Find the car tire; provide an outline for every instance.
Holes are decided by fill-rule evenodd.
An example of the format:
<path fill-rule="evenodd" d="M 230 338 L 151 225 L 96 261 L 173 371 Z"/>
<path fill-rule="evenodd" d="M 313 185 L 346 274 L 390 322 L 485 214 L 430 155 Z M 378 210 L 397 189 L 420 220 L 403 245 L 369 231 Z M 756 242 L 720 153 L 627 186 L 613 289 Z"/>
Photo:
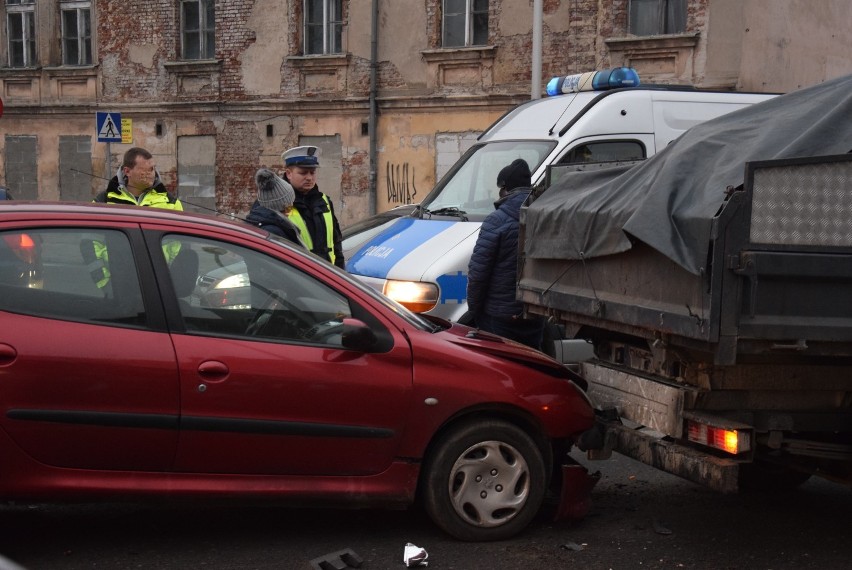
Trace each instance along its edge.
<path fill-rule="evenodd" d="M 424 466 L 422 493 L 424 506 L 430 516 L 437 525 L 455 538 L 466 541 L 488 541 L 508 539 L 523 530 L 536 515 L 542 504 L 546 489 L 548 469 L 541 451 L 529 435 L 513 424 L 496 420 L 482 420 L 462 425 L 443 435 L 433 449 Z"/>

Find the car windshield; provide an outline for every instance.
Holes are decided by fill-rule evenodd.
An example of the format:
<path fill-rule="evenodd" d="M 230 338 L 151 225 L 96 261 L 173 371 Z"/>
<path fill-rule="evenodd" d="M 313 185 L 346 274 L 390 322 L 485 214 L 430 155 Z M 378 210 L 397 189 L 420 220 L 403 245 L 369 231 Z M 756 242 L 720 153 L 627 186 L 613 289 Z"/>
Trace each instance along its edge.
<path fill-rule="evenodd" d="M 554 141 L 540 140 L 536 141 L 505 141 L 480 144 L 471 148 L 426 198 L 422 205 L 421 216 L 425 218 L 432 216 L 449 216 L 471 221 L 481 221 L 490 213 L 494 211 L 494 201 L 498 198 L 497 177 L 500 170 L 518 158 L 525 159 L 533 172 L 552 151 L 556 144 Z"/>

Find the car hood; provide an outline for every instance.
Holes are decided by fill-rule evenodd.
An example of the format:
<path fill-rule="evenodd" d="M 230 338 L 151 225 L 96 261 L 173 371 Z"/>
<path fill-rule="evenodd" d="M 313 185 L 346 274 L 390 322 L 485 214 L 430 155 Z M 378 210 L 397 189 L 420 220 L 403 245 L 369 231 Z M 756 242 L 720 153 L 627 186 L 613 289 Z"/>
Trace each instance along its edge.
<path fill-rule="evenodd" d="M 476 222 L 425 220 L 410 218 L 400 218 L 353 252 L 347 261 L 346 270 L 354 275 L 384 279 L 395 278 L 418 280 L 425 275 L 434 264 L 445 259 L 466 240 L 478 232 L 481 224 Z M 465 256 L 469 257 L 469 247 Z"/>
<path fill-rule="evenodd" d="M 585 380 L 562 364 L 544 353 L 512 340 L 481 330 L 427 315 L 422 315 L 430 320 L 440 324 L 446 329 L 439 334 L 445 334 L 447 341 L 470 350 L 525 365 L 557 377 L 568 379 L 572 381 L 585 391 L 588 385 Z"/>

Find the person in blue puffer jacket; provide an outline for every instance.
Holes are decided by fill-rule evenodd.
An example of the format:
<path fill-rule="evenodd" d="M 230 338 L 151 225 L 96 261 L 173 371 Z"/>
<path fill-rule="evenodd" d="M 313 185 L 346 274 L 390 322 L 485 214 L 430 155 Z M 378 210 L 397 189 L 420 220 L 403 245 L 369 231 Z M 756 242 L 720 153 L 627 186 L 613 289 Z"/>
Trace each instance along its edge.
<path fill-rule="evenodd" d="M 537 317 L 524 318 L 523 305 L 516 297 L 517 279 L 519 219 L 520 209 L 531 191 L 531 173 L 528 164 L 522 159 L 516 159 L 498 173 L 497 182 L 500 197 L 495 203 L 496 210 L 483 221 L 468 268 L 467 302 L 479 329 L 512 339 L 537 349 L 541 348 L 544 325 L 544 319 Z"/>

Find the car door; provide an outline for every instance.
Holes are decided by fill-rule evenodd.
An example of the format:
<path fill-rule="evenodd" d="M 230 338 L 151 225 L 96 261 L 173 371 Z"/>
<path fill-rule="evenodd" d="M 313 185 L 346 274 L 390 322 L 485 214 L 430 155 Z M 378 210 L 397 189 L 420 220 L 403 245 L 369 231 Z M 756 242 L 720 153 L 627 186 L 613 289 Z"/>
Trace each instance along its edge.
<path fill-rule="evenodd" d="M 0 262 L 0 427 L 24 454 L 45 465 L 67 468 L 158 471 L 170 469 L 177 444 L 178 381 L 176 360 L 155 288 L 142 285 L 149 268 L 140 267 L 131 244 L 133 236 L 144 250 L 139 228 L 107 229 L 101 223 L 96 227 L 0 227 L 0 259 L 26 261 L 26 278 L 22 278 L 21 263 Z M 94 249 L 97 242 L 109 253 L 98 260 Z M 104 281 L 104 268 L 111 276 Z"/>
<path fill-rule="evenodd" d="M 382 472 L 393 460 L 407 418 L 412 378 L 411 354 L 406 340 L 366 310 L 354 295 L 323 281 L 333 281 L 333 271 L 305 257 L 300 267 L 246 247 L 214 239 L 200 239 L 180 235 L 180 253 L 168 270 L 171 287 L 178 295 L 172 336 L 180 365 L 181 391 L 181 434 L 175 466 L 181 472 L 314 475 L 366 475 Z M 342 348 L 338 325 L 345 316 L 364 319 L 381 338 L 379 352 L 363 353 Z"/>

